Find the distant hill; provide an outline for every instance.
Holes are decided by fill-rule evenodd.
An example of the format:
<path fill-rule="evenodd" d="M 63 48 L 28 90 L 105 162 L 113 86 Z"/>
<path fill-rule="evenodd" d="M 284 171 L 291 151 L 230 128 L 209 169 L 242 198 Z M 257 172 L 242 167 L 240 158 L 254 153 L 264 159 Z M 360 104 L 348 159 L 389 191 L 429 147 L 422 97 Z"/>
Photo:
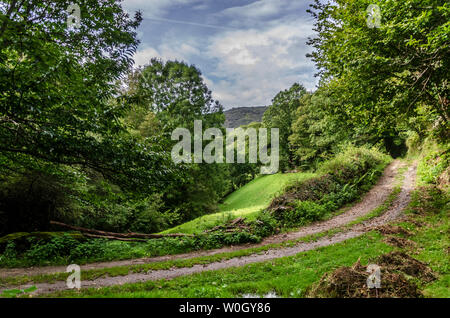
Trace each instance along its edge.
<path fill-rule="evenodd" d="M 257 106 L 255 107 L 239 107 L 228 110 L 224 112 L 226 118 L 225 125 L 226 128 L 237 128 L 243 125 L 246 125 L 252 122 L 261 122 L 263 115 L 267 108 L 266 106 Z"/>

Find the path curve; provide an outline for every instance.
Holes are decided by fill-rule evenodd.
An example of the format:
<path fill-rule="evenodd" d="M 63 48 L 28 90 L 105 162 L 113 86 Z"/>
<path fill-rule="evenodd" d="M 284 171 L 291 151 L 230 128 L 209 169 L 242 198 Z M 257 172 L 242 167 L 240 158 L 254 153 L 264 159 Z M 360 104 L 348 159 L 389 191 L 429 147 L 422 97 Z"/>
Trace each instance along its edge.
<path fill-rule="evenodd" d="M 387 211 L 383 215 L 353 226 L 349 229 L 329 237 L 324 237 L 312 242 L 303 242 L 291 247 L 285 248 L 271 249 L 262 253 L 250 255 L 212 263 L 205 265 L 197 265 L 187 268 L 175 268 L 167 270 L 159 270 L 146 273 L 136 273 L 123 276 L 98 278 L 94 280 L 82 282 L 82 288 L 109 286 L 163 279 L 168 279 L 200 272 L 242 266 L 253 263 L 266 261 L 278 258 L 290 256 L 306 251 L 333 244 L 357 237 L 376 227 L 390 222 L 399 217 L 410 201 L 410 195 L 415 183 L 416 165 L 414 164 L 405 172 L 403 184 L 399 195 Z M 392 191 L 394 186 L 396 172 L 402 165 L 399 161 L 395 161 L 386 168 L 385 172 L 376 185 L 366 194 L 362 200 L 343 213 L 327 221 L 319 222 L 290 233 L 271 237 L 258 244 L 235 247 L 231 247 L 210 251 L 191 253 L 180 255 L 125 261 L 90 264 L 82 266 L 82 270 L 120 266 L 122 265 L 141 264 L 158 261 L 214 254 L 290 240 L 325 231 L 342 226 L 356 219 L 369 213 L 375 208 L 384 202 Z M 33 275 L 42 273 L 65 272 L 65 267 L 45 267 L 43 268 L 19 269 L 2 270 L 0 276 L 4 276 L 6 271 L 16 275 L 24 275 L 24 270 Z M 47 283 L 29 284 L 17 287 L 22 289 L 34 284 L 37 288 L 36 294 L 47 293 L 67 289 L 65 281 L 60 281 L 52 284 Z"/>

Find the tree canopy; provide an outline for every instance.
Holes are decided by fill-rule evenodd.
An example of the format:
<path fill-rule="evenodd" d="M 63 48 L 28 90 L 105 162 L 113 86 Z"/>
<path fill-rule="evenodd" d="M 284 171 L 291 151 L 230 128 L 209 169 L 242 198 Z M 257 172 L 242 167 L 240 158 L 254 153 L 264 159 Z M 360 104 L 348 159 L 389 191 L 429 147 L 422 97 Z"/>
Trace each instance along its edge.
<path fill-rule="evenodd" d="M 170 151 L 177 141 L 171 140 L 171 134 L 175 128 L 185 128 L 189 130 L 193 139 L 194 133 L 194 120 L 201 120 L 203 131 L 208 128 L 218 128 L 223 130 L 225 118 L 222 105 L 212 97 L 212 93 L 205 84 L 200 70 L 183 62 L 175 61 L 162 61 L 153 57 L 147 65 L 136 69 L 130 73 L 125 86 L 124 97 L 130 105 L 130 112 L 125 118 L 125 122 L 129 123 L 139 136 L 149 135 L 157 138 L 159 143 Z M 218 201 L 228 190 L 231 184 L 228 180 L 229 173 L 227 165 L 214 163 L 180 164 L 176 167 L 184 172 L 182 179 L 166 182 L 164 188 L 160 190 L 168 207 L 179 212 L 185 220 L 214 210 Z"/>
<path fill-rule="evenodd" d="M 268 128 L 279 128 L 280 132 L 280 160 L 281 168 L 285 170 L 292 166 L 293 154 L 289 147 L 289 139 L 288 139 L 292 132 L 292 125 L 295 117 L 295 113 L 300 104 L 300 98 L 306 93 L 306 89 L 302 85 L 295 83 L 290 88 L 280 92 L 276 95 L 272 101 L 272 105 L 268 107 L 263 117 L 263 125 Z"/>
<path fill-rule="evenodd" d="M 9 168 L 18 170 L 37 166 L 32 163 L 37 160 L 51 163 L 92 168 L 100 172 L 106 177 L 126 188 L 146 191 L 152 187 L 156 187 L 162 175 L 170 173 L 170 169 L 158 163 L 166 155 L 155 144 L 140 143 L 130 136 L 119 119 L 126 110 L 126 104 L 119 99 L 114 99 L 118 93 L 116 81 L 123 77 L 133 62 L 132 57 L 137 47 L 136 30 L 143 18 L 138 11 L 132 19 L 122 8 L 120 2 L 112 0 L 102 1 L 86 0 L 77 2 L 81 10 L 80 28 L 69 28 L 67 23 L 70 1 L 11 1 L 1 1 L 0 13 L 0 160 L 8 163 Z"/>
<path fill-rule="evenodd" d="M 381 11 L 381 24 L 377 27 L 369 27 L 366 8 L 375 2 L 362 0 L 350 1 L 339 0 L 331 2 L 316 0 L 310 11 L 316 21 L 315 26 L 318 35 L 308 42 L 315 49 L 311 56 L 320 70 L 322 84 L 331 87 L 341 102 L 335 105 L 344 113 L 367 132 L 385 141 L 386 147 L 392 151 L 394 147 L 393 140 L 401 131 L 399 124 L 418 114 L 425 105 L 429 106 L 431 111 L 439 121 L 443 131 L 448 131 L 449 111 L 449 41 L 450 25 L 449 18 L 450 8 L 449 3 L 437 0 L 375 1 Z"/>

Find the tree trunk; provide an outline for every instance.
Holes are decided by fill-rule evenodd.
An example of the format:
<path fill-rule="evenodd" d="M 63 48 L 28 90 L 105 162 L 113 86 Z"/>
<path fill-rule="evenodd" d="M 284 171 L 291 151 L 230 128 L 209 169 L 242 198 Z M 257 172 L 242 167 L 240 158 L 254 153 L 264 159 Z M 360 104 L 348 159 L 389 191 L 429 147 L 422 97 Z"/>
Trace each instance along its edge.
<path fill-rule="evenodd" d="M 74 226 L 55 221 L 50 221 L 50 224 L 62 227 L 83 233 L 89 233 L 86 236 L 103 238 L 128 240 L 137 239 L 135 238 L 142 239 L 151 239 L 169 237 L 183 237 L 192 236 L 194 235 L 182 234 L 154 234 L 132 233 L 120 233 L 110 232 Z"/>

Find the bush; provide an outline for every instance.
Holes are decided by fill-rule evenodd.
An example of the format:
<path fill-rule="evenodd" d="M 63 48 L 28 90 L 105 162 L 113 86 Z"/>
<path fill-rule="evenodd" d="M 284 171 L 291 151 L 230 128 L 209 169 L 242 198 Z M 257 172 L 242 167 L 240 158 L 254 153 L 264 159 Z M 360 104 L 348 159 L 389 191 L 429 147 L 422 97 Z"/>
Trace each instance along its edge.
<path fill-rule="evenodd" d="M 178 237 L 174 238 L 170 237 L 150 240 L 146 242 L 132 242 L 112 241 L 104 239 L 87 239 L 82 241 L 74 238 L 73 233 L 68 233 L 56 236 L 49 240 L 38 239 L 34 238 L 29 240 L 30 247 L 25 250 L 19 249 L 14 240 L 10 241 L 6 244 L 3 252 L 0 256 L 0 267 L 22 267 L 76 263 L 81 264 L 92 262 L 139 258 L 140 257 L 149 257 L 183 253 L 203 249 L 210 249 L 223 247 L 225 245 L 235 245 L 247 243 L 255 243 L 260 242 L 261 237 L 253 233 L 242 231 L 232 233 L 228 233 L 221 231 L 213 233 L 204 234 L 193 237 Z"/>
<path fill-rule="evenodd" d="M 343 152 L 339 154 L 334 158 L 321 164 L 318 170 L 319 173 L 324 174 L 328 174 L 334 177 L 335 181 L 341 184 L 355 183 L 359 183 L 359 179 L 364 178 L 367 172 L 376 168 L 381 164 L 385 165 L 392 159 L 389 157 L 376 150 L 363 147 L 358 147 L 350 146 Z"/>
<path fill-rule="evenodd" d="M 278 221 L 274 218 L 272 216 L 268 211 L 262 211 L 258 216 L 256 220 L 257 221 L 252 222 L 251 226 L 252 228 L 252 232 L 256 235 L 260 237 L 266 237 L 271 235 L 275 233 L 279 230 L 279 225 Z"/>
<path fill-rule="evenodd" d="M 85 241 L 86 239 L 82 234 L 78 233 L 51 232 L 34 232 L 30 233 L 24 232 L 19 232 L 17 233 L 13 233 L 0 238 L 0 252 L 4 251 L 5 247 L 9 244 L 14 243 L 15 249 L 18 253 L 22 253 L 30 249 L 33 245 L 38 244 L 45 244 L 50 242 L 54 239 L 63 236 L 70 236 L 71 239 L 79 241 Z M 55 240 L 58 241 L 58 239 Z"/>
<path fill-rule="evenodd" d="M 273 217 L 282 223 L 284 227 L 288 227 L 298 225 L 303 225 L 315 221 L 322 219 L 330 210 L 326 205 L 322 205 L 311 201 L 298 201 L 294 209 L 290 209 L 283 212 L 285 213 L 276 213 L 281 210 L 276 210 Z"/>
<path fill-rule="evenodd" d="M 450 163 L 450 150 L 435 150 L 431 152 L 420 161 L 418 168 L 418 174 L 421 180 L 425 184 L 434 184 L 438 183 L 438 180 L 442 173 L 449 167 Z"/>
<path fill-rule="evenodd" d="M 368 190 L 376 181 L 383 171 L 386 164 L 390 161 L 390 157 L 383 154 L 373 149 L 349 147 L 346 151 L 336 156 L 335 158 L 324 163 L 320 166 L 318 171 L 320 176 L 315 178 L 293 183 L 287 186 L 281 196 L 275 198 L 271 203 L 268 210 L 273 217 L 284 226 L 289 226 L 302 225 L 322 219 L 329 213 L 356 199 L 362 193 Z"/>
<path fill-rule="evenodd" d="M 9 242 L 6 246 L 2 255 L 0 255 L 0 263 L 3 264 L 9 265 L 11 262 L 17 258 L 17 254 L 16 245 L 14 242 Z"/>
<path fill-rule="evenodd" d="M 36 261 L 36 263 L 42 263 L 49 259 L 54 259 L 65 255 L 69 255 L 72 250 L 80 243 L 68 234 L 63 234 L 65 235 L 55 237 L 49 242 L 44 243 L 40 240 L 36 240 L 32 245 L 30 249 L 26 251 L 24 257 L 28 259 L 32 259 Z"/>

